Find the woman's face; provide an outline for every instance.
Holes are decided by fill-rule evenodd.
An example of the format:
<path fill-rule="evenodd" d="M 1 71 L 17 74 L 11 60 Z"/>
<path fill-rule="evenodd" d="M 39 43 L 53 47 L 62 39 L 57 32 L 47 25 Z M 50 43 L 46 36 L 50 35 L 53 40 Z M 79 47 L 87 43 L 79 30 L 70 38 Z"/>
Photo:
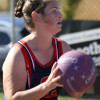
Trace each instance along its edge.
<path fill-rule="evenodd" d="M 59 10 L 60 10 L 60 8 L 56 0 L 51 0 L 48 4 L 44 10 L 43 20 L 43 24 L 45 27 L 45 29 L 52 33 L 53 33 L 53 35 L 59 32 L 60 30 L 61 32 L 62 20 L 62 15 Z"/>

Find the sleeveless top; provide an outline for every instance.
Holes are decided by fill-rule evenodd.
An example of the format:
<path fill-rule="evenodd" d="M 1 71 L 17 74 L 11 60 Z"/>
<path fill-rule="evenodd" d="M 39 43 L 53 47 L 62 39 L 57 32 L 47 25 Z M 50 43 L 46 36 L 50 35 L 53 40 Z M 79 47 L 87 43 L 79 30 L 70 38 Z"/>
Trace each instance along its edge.
<path fill-rule="evenodd" d="M 53 37 L 52 39 L 53 43 L 53 49 L 54 47 L 52 59 L 51 60 L 48 64 L 44 65 L 41 64 L 34 55 L 33 53 L 27 44 L 23 39 L 19 40 L 18 42 L 13 45 L 14 46 L 18 46 L 22 52 L 24 57 L 26 68 L 27 74 L 27 78 L 26 89 L 29 89 L 38 85 L 41 83 L 45 82 L 49 75 L 51 71 L 51 69 L 53 65 L 63 53 L 61 44 L 61 40 L 58 38 Z M 51 91 L 46 95 L 44 95 L 46 96 L 40 99 L 41 100 L 57 100 L 57 98 L 60 88 L 57 88 Z"/>

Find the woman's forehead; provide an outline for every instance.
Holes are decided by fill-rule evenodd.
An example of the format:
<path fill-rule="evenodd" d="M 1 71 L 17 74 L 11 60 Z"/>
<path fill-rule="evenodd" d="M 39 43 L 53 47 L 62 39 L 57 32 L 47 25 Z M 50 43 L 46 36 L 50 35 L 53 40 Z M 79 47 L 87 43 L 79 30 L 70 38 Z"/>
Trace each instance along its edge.
<path fill-rule="evenodd" d="M 55 0 L 51 0 L 48 4 L 46 8 L 49 9 L 55 8 L 59 9 L 60 7 L 57 1 Z"/>

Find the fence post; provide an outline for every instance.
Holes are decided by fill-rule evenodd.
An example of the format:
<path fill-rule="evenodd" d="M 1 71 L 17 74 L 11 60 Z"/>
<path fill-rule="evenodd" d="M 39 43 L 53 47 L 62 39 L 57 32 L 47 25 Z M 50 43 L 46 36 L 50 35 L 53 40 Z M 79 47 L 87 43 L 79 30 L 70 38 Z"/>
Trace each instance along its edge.
<path fill-rule="evenodd" d="M 12 45 L 15 41 L 15 26 L 14 13 L 14 8 L 15 0 L 10 0 L 10 11 L 11 23 L 11 39 Z"/>

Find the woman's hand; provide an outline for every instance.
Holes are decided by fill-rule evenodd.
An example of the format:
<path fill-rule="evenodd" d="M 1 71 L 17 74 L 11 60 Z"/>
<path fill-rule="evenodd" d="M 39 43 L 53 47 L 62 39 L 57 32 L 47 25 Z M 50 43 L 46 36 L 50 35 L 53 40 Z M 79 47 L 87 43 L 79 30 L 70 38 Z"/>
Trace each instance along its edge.
<path fill-rule="evenodd" d="M 57 73 L 59 70 L 59 68 L 55 66 L 57 66 L 57 62 L 55 62 L 51 70 L 51 72 L 48 78 L 45 83 L 45 85 L 47 85 L 48 86 L 50 90 L 52 90 L 57 87 L 63 87 L 63 85 L 61 84 L 59 84 L 59 80 L 61 79 L 61 76 L 57 76 Z"/>

